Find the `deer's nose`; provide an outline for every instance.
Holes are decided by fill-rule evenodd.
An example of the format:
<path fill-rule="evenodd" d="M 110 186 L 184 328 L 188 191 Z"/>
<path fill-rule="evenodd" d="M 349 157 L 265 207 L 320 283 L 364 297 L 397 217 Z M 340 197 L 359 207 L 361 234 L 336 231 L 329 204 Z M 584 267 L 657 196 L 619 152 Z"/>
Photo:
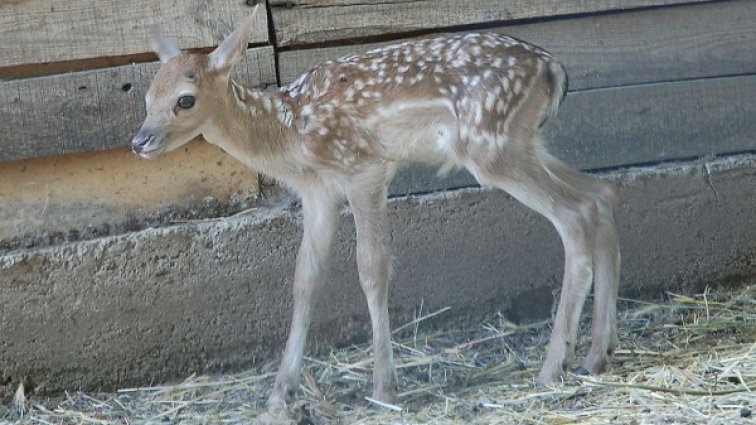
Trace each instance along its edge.
<path fill-rule="evenodd" d="M 140 131 L 132 140 L 131 144 L 133 152 L 139 154 L 144 152 L 150 150 L 150 146 L 157 138 L 157 134 L 150 132 L 142 132 Z"/>

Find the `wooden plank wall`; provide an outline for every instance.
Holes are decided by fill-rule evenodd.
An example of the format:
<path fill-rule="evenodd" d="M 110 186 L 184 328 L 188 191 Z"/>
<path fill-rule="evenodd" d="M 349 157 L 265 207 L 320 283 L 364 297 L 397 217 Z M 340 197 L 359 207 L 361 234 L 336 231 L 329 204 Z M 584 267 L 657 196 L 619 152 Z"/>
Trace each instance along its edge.
<path fill-rule="evenodd" d="M 261 15 L 244 65 L 235 70 L 237 77 L 248 84 L 265 86 L 290 82 L 301 72 L 321 62 L 351 52 L 363 51 L 400 39 L 433 32 L 474 30 L 504 32 L 543 46 L 564 61 L 570 75 L 570 92 L 560 115 L 545 129 L 553 150 L 573 164 L 589 169 L 741 151 L 756 150 L 756 129 L 753 124 L 756 65 L 756 4 L 753 0 L 586 0 L 572 3 L 559 0 L 375 0 L 269 0 L 270 23 Z M 143 118 L 143 94 L 158 66 L 149 52 L 149 41 L 156 27 L 186 48 L 208 49 L 217 44 L 250 9 L 245 0 L 165 2 L 150 0 L 128 2 L 71 0 L 66 2 L 40 1 L 0 2 L 0 78 L 11 76 L 0 83 L 0 162 L 123 146 Z M 416 170 L 400 177 L 393 192 L 424 191 L 470 183 L 469 176 L 430 184 L 425 172 Z M 30 75 L 54 74 L 17 78 L 28 70 Z M 276 38 L 268 40 L 269 26 Z"/>
<path fill-rule="evenodd" d="M 183 48 L 200 48 L 214 45 L 230 32 L 250 8 L 242 1 L 229 0 L 203 1 L 173 1 L 145 0 L 118 2 L 112 1 L 70 0 L 63 1 L 36 0 L 32 1 L 0 1 L 0 67 L 33 63 L 56 62 L 107 56 L 117 56 L 150 52 L 150 40 L 155 30 L 180 42 Z M 268 29 L 265 16 L 261 14 L 254 27 L 251 43 L 260 44 L 268 42 Z"/>
<path fill-rule="evenodd" d="M 756 72 L 756 27 L 753 20 L 756 16 L 756 1 L 733 1 L 726 7 L 719 3 L 712 3 L 583 17 L 572 17 L 544 22 L 493 27 L 485 30 L 508 34 L 546 48 L 568 66 L 570 91 L 597 88 Z M 285 83 L 293 80 L 302 72 L 324 61 L 350 53 L 370 50 L 393 42 L 382 42 L 284 51 L 279 54 L 280 80 Z"/>
<path fill-rule="evenodd" d="M 409 33 L 431 29 L 438 29 L 518 20 L 626 10 L 638 8 L 697 2 L 688 0 L 593 0 L 571 1 L 549 0 L 434 0 L 430 1 L 400 0 L 367 2 L 360 0 L 272 0 L 274 27 L 278 46 L 299 45 L 346 39 L 357 39 L 379 35 Z"/>

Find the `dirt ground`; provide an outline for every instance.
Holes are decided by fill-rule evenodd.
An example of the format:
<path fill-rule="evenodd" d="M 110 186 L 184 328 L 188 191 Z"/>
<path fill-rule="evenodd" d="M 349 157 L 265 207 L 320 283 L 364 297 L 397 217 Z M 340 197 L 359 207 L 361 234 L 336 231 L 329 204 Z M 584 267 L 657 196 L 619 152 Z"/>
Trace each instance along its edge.
<path fill-rule="evenodd" d="M 113 393 L 90 394 L 72 391 L 59 398 L 43 399 L 26 398 L 21 387 L 14 398 L 0 405 L 0 424 L 274 424 L 279 425 L 374 424 L 756 424 L 756 294 L 756 284 L 726 292 L 709 291 L 693 296 L 669 294 L 667 303 L 652 303 L 622 299 L 620 314 L 621 346 L 607 372 L 599 377 L 570 374 L 558 385 L 537 388 L 533 383 L 550 333 L 549 321 L 519 327 L 498 314 L 472 328 L 435 330 L 428 324 L 451 314 L 447 309 L 419 314 L 417 319 L 396 329 L 393 344 L 400 375 L 400 395 L 396 405 L 382 405 L 369 400 L 372 357 L 369 345 L 347 347 L 319 357 L 306 359 L 298 400 L 284 409 L 266 411 L 264 402 L 278 364 L 274 362 L 259 365 L 256 369 L 233 375 L 192 376 L 180 383 L 141 388 L 125 388 Z M 588 349 L 588 317 L 584 318 L 578 355 Z"/>

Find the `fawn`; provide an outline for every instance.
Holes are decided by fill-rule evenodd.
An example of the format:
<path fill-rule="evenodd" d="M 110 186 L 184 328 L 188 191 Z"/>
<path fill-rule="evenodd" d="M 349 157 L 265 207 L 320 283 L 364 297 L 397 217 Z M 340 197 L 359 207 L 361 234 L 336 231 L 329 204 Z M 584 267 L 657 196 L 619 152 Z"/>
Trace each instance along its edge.
<path fill-rule="evenodd" d="M 617 344 L 616 306 L 620 259 L 616 215 L 619 200 L 614 186 L 573 169 L 548 153 L 539 137 L 540 126 L 557 111 L 566 90 L 567 77 L 563 66 L 546 51 L 516 39 L 492 33 L 439 35 L 412 40 L 322 64 L 276 92 L 250 90 L 230 79 L 230 70 L 247 49 L 251 18 L 208 54 L 182 52 L 171 40 L 156 39 L 153 46 L 162 64 L 146 95 L 147 118 L 132 142 L 133 151 L 145 158 L 155 158 L 200 135 L 249 167 L 273 177 L 293 189 L 301 198 L 305 228 L 298 254 L 293 285 L 294 308 L 290 332 L 276 380 L 268 401 L 269 406 L 285 404 L 299 386 L 300 372 L 315 293 L 321 285 L 341 205 L 346 199 L 351 207 L 356 227 L 356 256 L 360 284 L 367 299 L 374 347 L 373 398 L 389 403 L 395 395 L 397 380 L 391 345 L 387 295 L 390 269 L 387 188 L 398 167 L 415 162 L 435 164 L 444 170 L 464 166 L 484 186 L 502 189 L 552 222 L 563 242 L 565 257 L 563 285 L 546 357 L 536 382 L 555 382 L 574 359 L 579 317 L 592 282 L 596 293 L 592 321 L 592 345 L 583 367 L 590 373 L 601 373 Z"/>

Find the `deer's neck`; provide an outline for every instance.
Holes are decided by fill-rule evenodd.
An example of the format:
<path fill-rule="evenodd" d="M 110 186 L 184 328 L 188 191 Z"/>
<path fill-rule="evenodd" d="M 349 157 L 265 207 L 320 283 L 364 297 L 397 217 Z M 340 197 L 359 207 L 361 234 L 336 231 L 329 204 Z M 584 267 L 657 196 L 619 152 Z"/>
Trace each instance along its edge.
<path fill-rule="evenodd" d="M 253 169 L 283 179 L 288 175 L 298 173 L 295 157 L 297 153 L 296 133 L 292 128 L 293 116 L 290 106 L 285 103 L 281 94 L 277 92 L 264 92 L 252 90 L 232 81 L 228 87 L 228 92 L 219 108 L 213 112 L 214 116 L 207 125 L 203 134 L 207 141 L 220 147 L 229 154 Z"/>

